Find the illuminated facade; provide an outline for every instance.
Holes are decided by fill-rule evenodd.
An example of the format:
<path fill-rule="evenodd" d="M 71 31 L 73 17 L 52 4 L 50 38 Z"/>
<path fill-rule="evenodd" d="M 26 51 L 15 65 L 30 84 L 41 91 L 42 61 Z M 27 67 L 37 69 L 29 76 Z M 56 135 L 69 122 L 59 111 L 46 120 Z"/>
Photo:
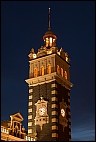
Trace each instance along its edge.
<path fill-rule="evenodd" d="M 26 133 L 24 126 L 23 128 L 22 125 L 23 118 L 20 113 L 17 113 L 13 115 L 10 115 L 11 120 L 7 121 L 2 121 L 1 124 L 1 141 L 35 141 L 35 139 L 34 139 L 30 136 L 27 135 L 27 131 Z"/>
<path fill-rule="evenodd" d="M 71 124 L 70 103 L 70 92 L 72 85 L 70 81 L 70 68 L 69 57 L 67 53 L 62 49 L 64 48 L 58 48 L 56 44 L 57 37 L 56 36 L 51 30 L 50 25 L 50 8 L 49 11 L 49 24 L 48 31 L 44 34 L 43 38 L 44 42 L 44 45 L 39 48 L 37 53 L 36 54 L 33 48 L 32 48 L 29 55 L 29 78 L 25 80 L 27 82 L 29 89 L 29 93 L 28 98 L 29 96 L 28 107 L 28 135 L 33 137 L 35 140 L 42 141 L 53 141 L 57 140 L 62 141 L 70 141 L 71 139 Z"/>

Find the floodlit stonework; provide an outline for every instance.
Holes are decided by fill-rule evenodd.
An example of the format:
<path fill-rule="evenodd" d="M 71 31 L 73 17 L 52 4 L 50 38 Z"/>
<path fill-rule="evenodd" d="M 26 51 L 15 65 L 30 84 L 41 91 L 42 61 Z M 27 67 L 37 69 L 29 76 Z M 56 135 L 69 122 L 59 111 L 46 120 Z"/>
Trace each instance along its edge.
<path fill-rule="evenodd" d="M 37 141 L 70 141 L 71 139 L 71 123 L 70 102 L 70 91 L 73 85 L 70 81 L 70 59 L 68 53 L 64 51 L 65 50 L 61 47 L 59 48 L 56 43 L 57 37 L 51 30 L 50 23 L 50 8 L 49 11 L 49 24 L 48 31 L 44 34 L 43 38 L 44 42 L 44 45 L 39 48 L 36 54 L 34 48 L 31 49 L 29 55 L 28 54 L 29 60 L 29 77 L 25 80 L 28 85 L 29 89 L 29 97 L 28 114 L 28 134 L 33 135 L 35 135 Z"/>
<path fill-rule="evenodd" d="M 17 113 L 13 115 L 10 115 L 11 120 L 7 121 L 2 121 L 1 124 L 1 141 L 34 141 L 37 140 L 32 137 L 33 136 L 28 136 L 27 132 L 23 126 L 22 125 L 23 118 L 21 114 L 19 113 Z"/>

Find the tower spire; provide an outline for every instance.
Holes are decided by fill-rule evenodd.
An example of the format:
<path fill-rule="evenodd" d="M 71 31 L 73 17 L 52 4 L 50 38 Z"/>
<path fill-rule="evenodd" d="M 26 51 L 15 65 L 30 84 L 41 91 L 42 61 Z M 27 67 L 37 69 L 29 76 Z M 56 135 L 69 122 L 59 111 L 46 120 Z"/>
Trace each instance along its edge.
<path fill-rule="evenodd" d="M 48 30 L 50 31 L 51 30 L 50 23 L 51 23 L 50 20 L 50 9 L 49 7 L 48 18 Z"/>

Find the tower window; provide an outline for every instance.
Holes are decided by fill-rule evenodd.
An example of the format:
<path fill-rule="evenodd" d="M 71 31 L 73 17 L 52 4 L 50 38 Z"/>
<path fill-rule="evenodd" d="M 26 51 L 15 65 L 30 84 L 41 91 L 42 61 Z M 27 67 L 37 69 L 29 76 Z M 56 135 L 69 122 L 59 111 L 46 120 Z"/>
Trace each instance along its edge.
<path fill-rule="evenodd" d="M 29 106 L 33 105 L 32 104 L 32 102 L 29 102 Z"/>
<path fill-rule="evenodd" d="M 49 44 L 49 40 L 50 39 L 46 38 L 46 46 L 50 45 Z"/>
<path fill-rule="evenodd" d="M 52 46 L 53 41 L 52 37 L 50 37 L 48 38 L 47 36 L 46 41 L 46 47 L 51 46 Z"/>
<path fill-rule="evenodd" d="M 41 74 L 43 77 L 44 73 L 44 66 L 42 66 L 41 69 Z"/>
<path fill-rule="evenodd" d="M 29 99 L 32 99 L 32 95 L 31 96 L 30 94 Z"/>
<path fill-rule="evenodd" d="M 52 37 L 50 37 L 50 46 L 52 46 Z"/>
<path fill-rule="evenodd" d="M 51 67 L 50 63 L 47 67 L 47 73 L 50 74 L 51 72 Z"/>
<path fill-rule="evenodd" d="M 38 75 L 38 68 L 34 68 L 34 77 L 37 77 Z"/>
<path fill-rule="evenodd" d="M 64 71 L 64 76 L 66 80 L 67 78 L 67 73 L 68 72 Z"/>
<path fill-rule="evenodd" d="M 63 78 L 63 68 L 61 68 L 61 75 Z"/>
<path fill-rule="evenodd" d="M 28 134 L 31 133 L 32 133 L 32 129 L 28 129 Z"/>
<path fill-rule="evenodd" d="M 28 122 L 28 126 L 32 126 L 32 122 Z"/>
<path fill-rule="evenodd" d="M 57 73 L 60 74 L 60 68 L 58 64 L 57 67 Z"/>
<path fill-rule="evenodd" d="M 32 109 L 28 109 L 29 114 L 31 111 L 32 113 Z"/>
<path fill-rule="evenodd" d="M 32 115 L 28 115 L 28 119 L 32 119 Z"/>

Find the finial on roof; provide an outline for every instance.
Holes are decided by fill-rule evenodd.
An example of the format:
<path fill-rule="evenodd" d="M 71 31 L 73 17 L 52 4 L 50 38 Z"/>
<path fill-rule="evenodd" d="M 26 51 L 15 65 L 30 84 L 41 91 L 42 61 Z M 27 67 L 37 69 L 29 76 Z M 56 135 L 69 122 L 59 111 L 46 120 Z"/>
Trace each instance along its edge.
<path fill-rule="evenodd" d="M 51 24 L 50 19 L 50 9 L 49 7 L 48 18 L 48 30 L 52 30 L 51 29 L 50 22 Z"/>

